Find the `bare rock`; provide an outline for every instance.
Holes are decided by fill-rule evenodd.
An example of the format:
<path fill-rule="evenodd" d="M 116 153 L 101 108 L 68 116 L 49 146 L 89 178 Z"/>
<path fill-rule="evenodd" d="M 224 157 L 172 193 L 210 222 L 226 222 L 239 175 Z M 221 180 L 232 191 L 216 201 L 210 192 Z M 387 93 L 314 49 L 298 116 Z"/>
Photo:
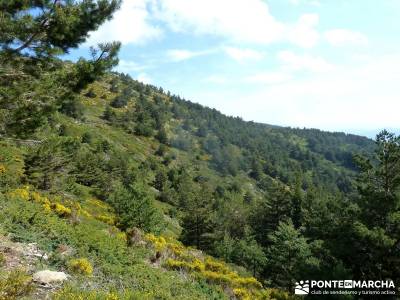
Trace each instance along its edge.
<path fill-rule="evenodd" d="M 22 253 L 26 256 L 34 258 L 36 257 L 37 258 L 45 260 L 48 260 L 48 256 L 47 253 L 44 252 L 39 249 L 36 243 L 28 243 L 30 244 L 26 244 L 26 246 L 22 248 Z"/>
<path fill-rule="evenodd" d="M 33 276 L 33 281 L 43 285 L 50 285 L 54 283 L 60 283 L 68 279 L 68 275 L 66 273 L 47 270 L 43 270 L 43 271 L 36 272 Z"/>

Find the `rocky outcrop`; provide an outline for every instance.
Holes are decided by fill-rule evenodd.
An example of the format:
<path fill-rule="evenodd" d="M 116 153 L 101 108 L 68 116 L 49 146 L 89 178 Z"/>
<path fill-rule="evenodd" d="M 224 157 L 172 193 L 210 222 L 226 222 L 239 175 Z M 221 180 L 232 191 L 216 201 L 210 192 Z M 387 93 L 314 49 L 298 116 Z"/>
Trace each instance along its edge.
<path fill-rule="evenodd" d="M 60 283 L 68 279 L 68 275 L 66 273 L 47 270 L 44 270 L 34 273 L 32 277 L 34 282 L 44 285 L 50 285 L 56 283 Z"/>

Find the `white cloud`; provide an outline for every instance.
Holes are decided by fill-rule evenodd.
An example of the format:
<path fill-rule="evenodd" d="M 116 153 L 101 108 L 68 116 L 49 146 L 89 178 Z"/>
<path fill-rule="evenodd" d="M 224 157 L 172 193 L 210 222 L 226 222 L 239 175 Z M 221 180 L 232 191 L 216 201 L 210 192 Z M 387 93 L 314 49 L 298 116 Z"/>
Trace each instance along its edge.
<path fill-rule="evenodd" d="M 321 2 L 318 0 L 312 0 L 308 2 L 308 4 L 313 6 L 320 7 L 321 6 Z"/>
<path fill-rule="evenodd" d="M 321 4 L 319 0 L 289 0 L 289 3 L 293 5 L 305 4 L 313 6 L 321 6 Z"/>
<path fill-rule="evenodd" d="M 265 72 L 259 72 L 250 76 L 244 78 L 245 82 L 271 85 L 284 83 L 293 79 L 296 72 L 301 71 L 306 71 L 312 73 L 322 73 L 331 72 L 335 70 L 335 66 L 329 63 L 321 57 L 317 56 L 312 56 L 308 54 L 304 54 L 300 55 L 295 53 L 287 50 L 278 52 L 277 56 L 278 60 L 281 64 L 277 70 Z"/>
<path fill-rule="evenodd" d="M 246 48 L 226 47 L 224 49 L 227 55 L 231 57 L 233 59 L 240 62 L 251 60 L 253 61 L 260 60 L 264 57 L 263 53 L 252 49 Z"/>
<path fill-rule="evenodd" d="M 368 44 L 368 38 L 364 35 L 362 33 L 345 29 L 335 29 L 327 31 L 324 34 L 324 38 L 325 38 L 327 42 L 334 46 L 341 46 L 350 44 L 351 45 L 364 45 Z"/>
<path fill-rule="evenodd" d="M 331 64 L 321 57 L 317 56 L 312 56 L 307 54 L 301 55 L 296 54 L 291 51 L 280 51 L 277 56 L 279 60 L 283 63 L 283 68 L 288 71 L 302 71 L 302 70 L 320 73 L 321 72 L 327 72 L 332 71 L 335 67 Z"/>
<path fill-rule="evenodd" d="M 170 50 L 167 52 L 167 56 L 173 61 L 181 61 L 189 59 L 196 56 L 196 52 L 188 51 L 190 50 L 178 49 L 173 49 L 175 50 Z"/>
<path fill-rule="evenodd" d="M 176 32 L 188 32 L 198 34 L 211 34 L 229 38 L 241 42 L 269 43 L 280 38 L 285 27 L 271 15 L 267 3 L 261 0 L 238 0 L 234 1 L 228 0 L 166 0 L 155 0 L 156 4 L 153 6 L 155 14 L 159 19 L 167 23 L 172 30 Z"/>
<path fill-rule="evenodd" d="M 291 79 L 292 75 L 287 72 L 280 71 L 277 71 L 273 72 L 261 72 L 245 78 L 245 81 L 250 83 L 267 84 L 265 85 L 275 84 L 279 84 L 287 81 Z"/>
<path fill-rule="evenodd" d="M 217 84 L 224 84 L 228 82 L 228 80 L 225 76 L 221 75 L 214 75 L 216 74 L 209 76 L 204 79 L 205 82 Z"/>
<path fill-rule="evenodd" d="M 253 89 L 252 93 L 240 93 L 236 91 L 218 91 L 213 95 L 207 94 L 206 103 L 215 107 L 225 113 L 231 115 L 238 115 L 247 120 L 253 120 L 266 123 L 302 127 L 310 127 L 328 130 L 354 130 L 358 129 L 373 130 L 380 128 L 398 128 L 398 112 L 400 108 L 398 85 L 398 79 L 400 75 L 400 55 L 396 54 L 379 57 L 374 57 L 367 62 L 353 66 L 339 67 L 331 72 L 314 74 L 314 76 L 288 81 L 281 84 L 271 85 L 266 88 Z"/>
<path fill-rule="evenodd" d="M 351 55 L 351 59 L 356 62 L 366 62 L 371 61 L 371 57 L 372 58 L 370 54 L 364 53 L 355 53 Z"/>
<path fill-rule="evenodd" d="M 150 20 L 151 16 L 147 8 L 149 0 L 124 0 L 121 7 L 114 15 L 113 19 L 105 23 L 96 31 L 91 33 L 86 45 L 96 45 L 97 43 L 116 40 L 121 42 L 123 45 L 133 43 L 140 44 L 152 39 L 159 38 L 162 34 L 162 30 L 154 25 L 151 25 Z"/>
<path fill-rule="evenodd" d="M 134 71 L 141 71 L 147 68 L 147 66 L 141 65 L 133 61 L 121 59 L 120 58 L 118 66 L 115 69 L 120 72 L 127 73 Z"/>
<path fill-rule="evenodd" d="M 215 0 L 124 0 L 121 9 L 115 13 L 114 18 L 104 24 L 96 31 L 92 33 L 86 45 L 93 45 L 100 42 L 118 40 L 125 44 L 138 44 L 162 37 L 167 29 L 181 33 L 198 34 L 204 34 L 222 37 L 234 42 L 243 43 L 267 44 L 286 41 L 305 48 L 313 47 L 318 41 L 319 35 L 315 28 L 318 23 L 318 14 L 303 14 L 295 24 L 286 24 L 275 19 L 270 12 L 267 2 L 263 0 Z"/>
<path fill-rule="evenodd" d="M 269 44 L 279 42 L 288 42 L 304 48 L 310 48 L 315 46 L 318 42 L 319 38 L 319 34 L 316 28 L 319 21 L 319 15 L 315 13 L 302 14 L 296 23 L 284 23 L 277 20 L 270 12 L 267 2 L 263 0 L 217 0 L 153 0 L 152 11 L 155 18 L 165 23 L 174 32 L 194 34 L 204 34 L 222 37 L 238 43 Z"/>
<path fill-rule="evenodd" d="M 269 10 L 268 4 L 262 0 L 220 0 L 216 1 L 212 0 L 154 0 L 156 4 L 154 5 L 152 10 L 156 18 L 166 23 L 172 31 L 182 33 L 205 34 L 224 37 L 235 42 L 243 43 L 268 44 L 278 42 L 286 41 L 302 47 L 309 48 L 315 46 L 318 41 L 319 35 L 315 28 L 318 24 L 319 18 L 317 14 L 303 14 L 295 24 L 287 24 L 280 22 L 273 17 Z"/>
<path fill-rule="evenodd" d="M 214 50 L 196 51 L 192 51 L 184 49 L 174 49 L 167 51 L 167 56 L 171 61 L 178 62 L 190 59 L 196 57 L 206 55 L 211 53 L 215 51 Z"/>
<path fill-rule="evenodd" d="M 315 46 L 318 41 L 320 36 L 318 32 L 315 28 L 319 22 L 319 14 L 305 14 L 300 17 L 297 23 L 289 29 L 288 38 L 294 44 L 304 48 L 311 48 Z"/>
<path fill-rule="evenodd" d="M 175 32 L 201 34 L 206 34 L 223 37 L 233 41 L 243 43 L 268 44 L 278 42 L 287 41 L 296 45 L 307 48 L 313 47 L 318 41 L 319 35 L 315 28 L 318 24 L 319 18 L 317 14 L 303 14 L 295 24 L 285 24 L 275 19 L 270 12 L 267 2 L 262 0 L 238 0 L 234 1 L 228 0 L 154 0 L 152 8 L 155 17 L 159 20 L 166 23 L 171 30 Z"/>

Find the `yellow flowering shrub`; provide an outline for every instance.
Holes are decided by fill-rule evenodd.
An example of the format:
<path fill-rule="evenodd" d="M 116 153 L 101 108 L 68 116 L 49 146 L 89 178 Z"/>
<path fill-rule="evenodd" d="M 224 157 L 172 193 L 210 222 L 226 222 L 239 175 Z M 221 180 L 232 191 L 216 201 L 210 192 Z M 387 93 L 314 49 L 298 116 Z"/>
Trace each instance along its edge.
<path fill-rule="evenodd" d="M 98 215 L 100 216 L 95 216 L 95 219 L 100 221 L 109 225 L 114 225 L 115 223 L 115 218 L 113 216 L 103 215 Z"/>
<path fill-rule="evenodd" d="M 245 300 L 252 299 L 272 299 L 269 295 L 269 290 L 265 290 L 260 282 L 255 277 L 241 277 L 238 273 L 234 271 L 226 264 L 209 256 L 205 256 L 198 250 L 186 247 L 170 238 L 158 237 L 152 234 L 147 234 L 144 239 L 157 251 L 164 251 L 168 258 L 164 261 L 163 266 L 168 269 L 185 271 L 196 278 L 203 279 L 210 283 L 222 286 L 224 288 L 230 289 L 237 299 L 241 299 Z"/>
<path fill-rule="evenodd" d="M 109 209 L 109 206 L 107 204 L 100 200 L 93 198 L 88 200 L 88 203 L 101 208 L 104 209 Z"/>
<path fill-rule="evenodd" d="M 165 238 L 161 236 L 157 237 L 155 235 L 151 234 L 146 234 L 145 236 L 145 240 L 146 240 L 152 244 L 156 251 L 162 251 L 166 249 L 168 245 L 168 244 Z"/>
<path fill-rule="evenodd" d="M 171 269 L 173 269 L 177 270 L 182 269 L 194 272 L 201 272 L 205 271 L 205 267 L 204 265 L 200 260 L 196 259 L 192 262 L 183 261 L 175 260 L 170 258 L 166 260 L 165 265 Z"/>
<path fill-rule="evenodd" d="M 42 205 L 45 212 L 51 212 L 51 204 L 49 200 L 48 200 L 46 201 L 45 201 Z"/>
<path fill-rule="evenodd" d="M 42 204 L 45 211 L 48 212 L 54 211 L 58 215 L 61 217 L 68 217 L 72 214 L 72 210 L 64 205 L 58 202 L 51 202 L 46 196 L 42 196 L 39 192 L 30 190 L 32 189 L 28 186 L 23 186 L 23 187 L 9 191 L 8 196 L 12 199 L 21 199 L 27 201 L 31 201 Z M 74 202 L 72 206 L 77 207 L 80 211 L 80 206 L 78 202 Z M 61 201 L 61 197 L 55 197 L 53 200 Z"/>
<path fill-rule="evenodd" d="M 203 262 L 196 258 L 195 258 L 192 263 L 191 265 L 191 269 L 198 272 L 201 272 L 205 270 L 205 266 Z"/>
<path fill-rule="evenodd" d="M 12 198 L 16 198 L 24 200 L 29 201 L 30 199 L 29 187 L 28 186 L 24 186 L 26 187 L 19 188 L 9 192 L 8 195 L 8 196 Z"/>
<path fill-rule="evenodd" d="M 251 295 L 246 289 L 240 288 L 236 288 L 232 290 L 234 291 L 233 292 L 236 297 L 244 300 L 251 300 L 252 298 L 251 299 Z"/>
<path fill-rule="evenodd" d="M 43 201 L 43 198 L 42 197 L 38 192 L 34 191 L 30 193 L 30 197 L 34 202 L 38 202 L 39 203 Z"/>
<path fill-rule="evenodd" d="M 221 274 L 216 272 L 205 270 L 201 272 L 200 277 L 202 277 L 208 281 L 209 282 L 218 284 L 227 285 L 233 281 L 235 277 L 235 275 L 233 274 Z"/>
<path fill-rule="evenodd" d="M 58 215 L 62 217 L 67 217 L 71 215 L 71 209 L 66 207 L 63 205 L 59 203 L 52 203 L 51 205 L 51 209 Z"/>
<path fill-rule="evenodd" d="M 229 268 L 223 263 L 212 259 L 209 257 L 207 257 L 205 261 L 205 263 L 206 269 L 217 272 L 225 274 L 230 272 Z"/>
<path fill-rule="evenodd" d="M 0 164 L 0 174 L 2 174 L 6 172 L 6 167 L 4 165 Z"/>
<path fill-rule="evenodd" d="M 69 261 L 68 266 L 71 271 L 75 273 L 88 276 L 92 274 L 93 272 L 93 268 L 90 262 L 85 258 L 82 258 L 78 259 L 73 259 Z"/>
<path fill-rule="evenodd" d="M 110 294 L 106 295 L 106 300 L 118 300 L 120 299 L 118 295 L 114 293 L 108 293 Z"/>
<path fill-rule="evenodd" d="M 82 215 L 88 218 L 91 218 L 92 216 L 89 212 L 83 209 L 81 209 L 81 215 Z"/>
<path fill-rule="evenodd" d="M 151 234 L 146 234 L 145 237 L 146 240 L 154 244 L 158 239 L 155 235 Z"/>
<path fill-rule="evenodd" d="M 256 278 L 252 277 L 244 277 L 246 278 L 241 277 L 234 280 L 234 284 L 239 286 L 243 286 L 251 288 L 251 287 L 258 288 L 262 288 L 262 285 Z"/>
<path fill-rule="evenodd" d="M 161 252 L 163 251 L 168 253 L 168 256 L 171 256 L 177 258 L 181 258 L 183 259 L 188 258 L 190 259 L 186 253 L 189 248 L 184 247 L 181 243 L 169 237 L 164 237 L 160 236 L 158 237 L 152 234 L 145 234 L 144 238 L 155 250 Z"/>
<path fill-rule="evenodd" d="M 168 258 L 165 263 L 165 267 L 166 266 L 171 269 L 177 270 L 182 269 L 190 269 L 190 264 L 184 261 L 179 261 L 169 258 Z"/>

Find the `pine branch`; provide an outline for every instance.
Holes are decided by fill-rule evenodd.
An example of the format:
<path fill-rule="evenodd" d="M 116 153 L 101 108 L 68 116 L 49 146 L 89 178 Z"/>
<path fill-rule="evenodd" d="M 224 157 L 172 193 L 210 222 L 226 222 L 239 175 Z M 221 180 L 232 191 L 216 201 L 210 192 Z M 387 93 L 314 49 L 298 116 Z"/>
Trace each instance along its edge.
<path fill-rule="evenodd" d="M 51 15 L 54 11 L 57 4 L 59 0 L 54 0 L 51 10 L 48 12 L 48 16 L 43 19 L 39 25 L 39 29 L 35 32 L 19 47 L 13 50 L 13 52 L 20 52 L 26 48 L 30 46 L 30 45 L 39 34 L 42 33 L 45 28 L 46 24 L 49 20 Z"/>

